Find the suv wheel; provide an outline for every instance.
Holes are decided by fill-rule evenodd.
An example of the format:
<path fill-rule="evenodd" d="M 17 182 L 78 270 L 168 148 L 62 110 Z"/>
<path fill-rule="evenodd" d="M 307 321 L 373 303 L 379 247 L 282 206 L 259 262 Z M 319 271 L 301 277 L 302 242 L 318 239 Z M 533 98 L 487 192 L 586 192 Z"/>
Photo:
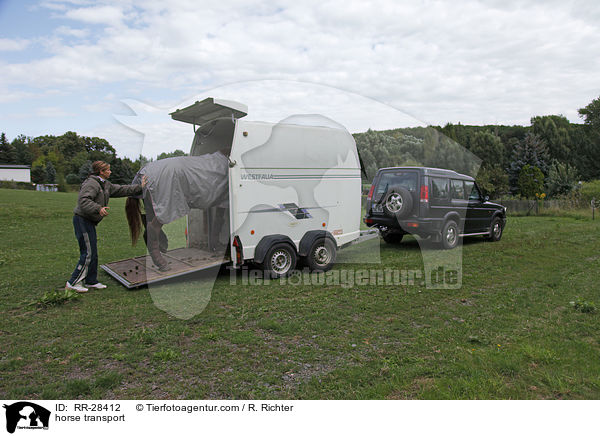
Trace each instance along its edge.
<path fill-rule="evenodd" d="M 385 195 L 383 203 L 383 208 L 386 214 L 398 218 L 403 218 L 409 215 L 413 207 L 413 200 L 411 194 L 407 189 L 400 187 L 391 187 Z"/>
<path fill-rule="evenodd" d="M 271 275 L 271 277 L 276 278 L 287 276 L 296 266 L 297 258 L 295 250 L 287 243 L 279 243 L 272 246 L 266 255 L 262 265 L 263 270 Z"/>
<path fill-rule="evenodd" d="M 451 249 L 455 248 L 458 244 L 459 236 L 459 231 L 457 223 L 452 220 L 450 220 L 445 223 L 442 233 L 442 245 L 444 249 Z"/>
<path fill-rule="evenodd" d="M 328 271 L 333 267 L 336 257 L 336 247 L 333 241 L 328 238 L 318 238 L 313 244 L 306 258 L 308 266 L 312 271 Z"/>
<path fill-rule="evenodd" d="M 501 239 L 503 231 L 501 219 L 497 217 L 492 220 L 492 222 L 490 228 L 490 234 L 488 238 L 489 241 L 495 242 L 499 241 Z"/>
<path fill-rule="evenodd" d="M 389 244 L 397 244 L 401 243 L 402 240 L 404 235 L 401 233 L 381 232 L 381 236 L 384 241 Z"/>

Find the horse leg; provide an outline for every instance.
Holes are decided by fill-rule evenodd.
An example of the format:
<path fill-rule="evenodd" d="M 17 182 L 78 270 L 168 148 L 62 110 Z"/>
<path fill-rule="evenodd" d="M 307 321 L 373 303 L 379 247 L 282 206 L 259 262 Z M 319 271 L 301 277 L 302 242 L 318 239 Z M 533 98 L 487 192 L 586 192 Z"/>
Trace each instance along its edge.
<path fill-rule="evenodd" d="M 160 251 L 160 245 L 159 241 L 162 230 L 162 224 L 155 218 L 147 224 L 148 241 L 147 245 L 149 253 L 153 261 L 158 267 L 162 271 L 166 271 L 170 269 L 166 261 L 163 257 Z"/>

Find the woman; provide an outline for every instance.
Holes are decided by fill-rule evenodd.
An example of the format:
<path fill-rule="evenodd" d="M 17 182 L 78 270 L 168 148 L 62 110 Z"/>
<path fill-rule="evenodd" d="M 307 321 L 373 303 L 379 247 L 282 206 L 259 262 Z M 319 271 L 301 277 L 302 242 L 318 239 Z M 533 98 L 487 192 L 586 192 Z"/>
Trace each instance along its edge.
<path fill-rule="evenodd" d="M 162 226 L 188 214 L 192 208 L 199 209 L 207 209 L 223 202 L 228 197 L 228 176 L 229 162 L 223 151 L 213 153 L 200 156 L 188 156 L 168 158 L 148 163 L 135 177 L 134 181 L 147 177 L 147 185 L 143 196 L 146 215 L 147 245 L 149 253 L 153 261 L 162 272 L 170 269 L 160 251 L 166 251 L 166 237 L 162 231 Z M 137 241 L 144 221 L 141 212 L 138 198 L 128 198 L 126 205 L 126 212 L 133 246 Z"/>
<path fill-rule="evenodd" d="M 92 174 L 82 183 L 79 193 L 77 205 L 74 211 L 73 224 L 80 251 L 80 257 L 76 267 L 71 277 L 66 283 L 65 289 L 70 289 L 80 293 L 88 292 L 88 288 L 103 289 L 107 286 L 97 281 L 97 268 L 98 264 L 96 226 L 101 220 L 109 214 L 108 204 L 110 197 L 122 197 L 140 194 L 145 183 L 145 178 L 141 184 L 120 186 L 107 181 L 111 174 L 110 165 L 102 161 L 95 161 L 92 165 Z"/>

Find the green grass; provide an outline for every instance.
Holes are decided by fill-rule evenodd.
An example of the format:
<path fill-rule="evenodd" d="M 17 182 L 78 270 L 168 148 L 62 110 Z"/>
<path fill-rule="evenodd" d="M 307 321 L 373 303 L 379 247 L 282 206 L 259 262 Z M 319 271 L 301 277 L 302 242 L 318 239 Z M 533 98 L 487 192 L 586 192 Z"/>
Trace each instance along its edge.
<path fill-rule="evenodd" d="M 53 292 L 62 289 L 79 256 L 71 221 L 77 194 L 0 190 L 0 397 L 38 399 L 239 398 L 328 399 L 405 398 L 572 398 L 600 398 L 600 313 L 573 308 L 572 300 L 593 308 L 600 304 L 600 283 L 596 278 L 600 265 L 599 222 L 579 217 L 511 217 L 500 243 L 486 243 L 477 238 L 466 241 L 463 248 L 463 286 L 458 290 L 432 290 L 420 285 L 376 286 L 280 285 L 276 280 L 267 286 L 231 284 L 228 271 L 220 275 L 212 292 L 206 293 L 189 283 L 129 291 L 101 271 L 99 279 L 110 286 L 106 290 L 92 291 L 73 301 Z M 111 214 L 98 227 L 100 263 L 104 263 L 143 254 L 143 244 L 133 249 L 129 243 L 122 199 L 111 199 Z M 338 264 L 335 269 L 399 268 L 421 270 L 424 265 L 417 241 L 408 237 L 399 247 L 381 245 L 381 264 Z M 173 305 L 178 293 L 191 305 L 197 296 L 205 310 L 185 321 L 156 308 Z M 182 244 L 184 223 L 180 222 L 168 228 L 171 241 Z M 46 298 L 61 304 L 30 305 Z M 348 254 L 361 263 L 360 252 Z"/>

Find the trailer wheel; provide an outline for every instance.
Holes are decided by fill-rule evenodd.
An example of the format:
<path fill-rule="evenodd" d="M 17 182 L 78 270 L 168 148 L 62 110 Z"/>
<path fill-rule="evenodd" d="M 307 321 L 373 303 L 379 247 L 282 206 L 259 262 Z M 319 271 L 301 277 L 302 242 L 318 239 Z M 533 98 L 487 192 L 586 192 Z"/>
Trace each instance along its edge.
<path fill-rule="evenodd" d="M 334 265 L 336 258 L 336 245 L 330 238 L 318 238 L 312 245 L 306 259 L 308 266 L 312 271 L 320 271 L 324 272 L 330 270 Z"/>
<path fill-rule="evenodd" d="M 274 278 L 286 276 L 295 269 L 297 260 L 295 249 L 286 243 L 277 243 L 270 248 L 266 255 L 262 264 L 263 270 Z"/>

